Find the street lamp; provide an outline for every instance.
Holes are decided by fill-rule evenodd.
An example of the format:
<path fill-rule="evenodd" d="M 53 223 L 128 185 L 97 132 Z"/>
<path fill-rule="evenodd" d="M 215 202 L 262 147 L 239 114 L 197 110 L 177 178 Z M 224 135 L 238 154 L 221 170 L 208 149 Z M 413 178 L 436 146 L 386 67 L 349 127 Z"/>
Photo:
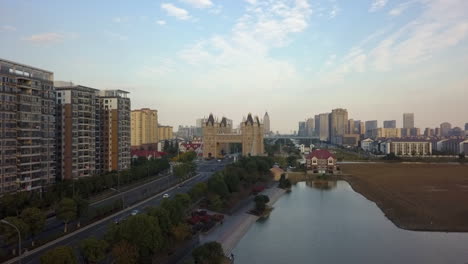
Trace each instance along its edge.
<path fill-rule="evenodd" d="M 21 234 L 18 228 L 14 225 L 3 219 L 1 221 L 0 219 L 0 223 L 2 223 L 10 226 L 14 228 L 18 233 L 19 240 L 18 245 L 19 252 L 18 253 L 18 262 L 21 264 Z"/>

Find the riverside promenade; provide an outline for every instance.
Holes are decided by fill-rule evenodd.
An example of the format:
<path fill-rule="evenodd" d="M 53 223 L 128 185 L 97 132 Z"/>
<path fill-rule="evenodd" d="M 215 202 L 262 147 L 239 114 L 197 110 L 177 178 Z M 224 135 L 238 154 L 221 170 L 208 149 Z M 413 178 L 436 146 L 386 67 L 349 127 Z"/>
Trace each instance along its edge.
<path fill-rule="evenodd" d="M 248 213 L 249 210 L 253 209 L 254 205 L 253 198 L 251 201 L 240 208 L 230 216 L 226 216 L 224 222 L 216 227 L 206 235 L 201 235 L 200 240 L 201 244 L 212 241 L 217 241 L 222 245 L 225 255 L 229 256 L 232 251 L 248 230 L 259 218 L 259 217 Z M 285 190 L 275 187 L 264 190 L 261 194 L 268 195 L 270 199 L 269 205 L 271 206 L 284 194 Z"/>

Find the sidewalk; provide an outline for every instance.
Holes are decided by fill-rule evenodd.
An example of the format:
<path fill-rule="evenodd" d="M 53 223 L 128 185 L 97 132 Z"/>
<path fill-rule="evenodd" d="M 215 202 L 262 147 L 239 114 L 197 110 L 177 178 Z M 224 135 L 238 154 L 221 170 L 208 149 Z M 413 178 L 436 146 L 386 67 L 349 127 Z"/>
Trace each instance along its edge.
<path fill-rule="evenodd" d="M 214 230 L 205 235 L 201 235 L 200 240 L 201 244 L 212 241 L 217 241 L 222 245 L 225 255 L 229 256 L 238 243 L 247 232 L 252 225 L 260 218 L 260 217 L 246 213 L 253 208 L 253 199 L 252 202 L 246 204 L 230 216 L 227 215 L 222 225 L 218 225 Z M 274 187 L 261 192 L 261 194 L 268 195 L 270 199 L 268 205 L 272 206 L 283 194 L 285 190 Z"/>

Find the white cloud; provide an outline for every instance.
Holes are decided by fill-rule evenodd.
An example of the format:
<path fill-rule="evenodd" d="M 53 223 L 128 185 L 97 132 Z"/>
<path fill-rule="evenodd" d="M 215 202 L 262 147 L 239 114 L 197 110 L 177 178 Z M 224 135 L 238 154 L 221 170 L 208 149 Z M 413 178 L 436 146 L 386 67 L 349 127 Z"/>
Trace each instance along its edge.
<path fill-rule="evenodd" d="M 124 41 L 128 40 L 128 36 L 113 32 L 106 32 L 106 33 L 110 38 L 122 41 Z"/>
<path fill-rule="evenodd" d="M 166 21 L 162 20 L 158 20 L 155 22 L 159 25 L 166 25 Z"/>
<path fill-rule="evenodd" d="M 184 9 L 178 7 L 170 3 L 163 3 L 162 5 L 161 3 L 161 8 L 165 10 L 167 14 L 167 15 L 175 17 L 178 19 L 183 20 L 187 20 L 191 18 L 188 11 Z"/>
<path fill-rule="evenodd" d="M 185 3 L 190 4 L 192 6 L 196 8 L 208 8 L 214 5 L 213 4 L 211 1 L 212 0 L 179 0 Z"/>
<path fill-rule="evenodd" d="M 383 8 L 387 4 L 388 0 L 374 0 L 369 10 L 370 12 L 374 12 Z"/>
<path fill-rule="evenodd" d="M 0 27 L 0 32 L 9 32 L 16 31 L 16 28 L 10 25 L 4 25 Z"/>
<path fill-rule="evenodd" d="M 343 79 L 345 75 L 355 72 L 374 71 L 383 72 L 395 70 L 402 67 L 413 65 L 427 61 L 452 47 L 457 45 L 463 41 L 468 39 L 468 19 L 463 11 L 468 9 L 468 2 L 464 0 L 417 0 L 422 10 L 421 14 L 403 26 L 394 29 L 388 28 L 378 31 L 364 40 L 349 51 L 347 55 L 337 61 L 336 67 L 335 67 L 325 75 L 327 80 L 339 81 Z"/>
<path fill-rule="evenodd" d="M 258 2 L 255 0 L 243 0 L 246 2 L 252 5 L 254 5 Z"/>
<path fill-rule="evenodd" d="M 414 3 L 414 1 L 410 1 L 408 2 L 402 3 L 397 6 L 389 11 L 389 15 L 393 16 L 397 16 L 401 15 L 404 11 L 410 7 L 410 5 Z"/>
<path fill-rule="evenodd" d="M 335 18 L 338 14 L 340 11 L 340 9 L 338 5 L 336 4 L 335 4 L 329 14 L 329 18 Z"/>
<path fill-rule="evenodd" d="M 58 42 L 63 40 L 65 36 L 62 34 L 60 33 L 51 32 L 47 33 L 35 34 L 28 37 L 23 38 L 23 40 L 35 43 L 47 43 Z"/>

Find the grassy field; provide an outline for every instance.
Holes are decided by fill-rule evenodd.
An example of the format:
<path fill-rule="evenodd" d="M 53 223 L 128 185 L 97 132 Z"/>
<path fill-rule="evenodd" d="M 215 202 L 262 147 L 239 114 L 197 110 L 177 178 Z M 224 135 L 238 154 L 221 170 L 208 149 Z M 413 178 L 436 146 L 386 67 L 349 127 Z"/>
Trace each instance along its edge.
<path fill-rule="evenodd" d="M 383 163 L 381 164 L 342 164 L 343 178 L 348 181 L 355 190 L 370 200 L 375 202 L 391 221 L 401 228 L 413 230 L 448 231 L 468 231 L 468 165 L 450 164 L 425 164 Z"/>

